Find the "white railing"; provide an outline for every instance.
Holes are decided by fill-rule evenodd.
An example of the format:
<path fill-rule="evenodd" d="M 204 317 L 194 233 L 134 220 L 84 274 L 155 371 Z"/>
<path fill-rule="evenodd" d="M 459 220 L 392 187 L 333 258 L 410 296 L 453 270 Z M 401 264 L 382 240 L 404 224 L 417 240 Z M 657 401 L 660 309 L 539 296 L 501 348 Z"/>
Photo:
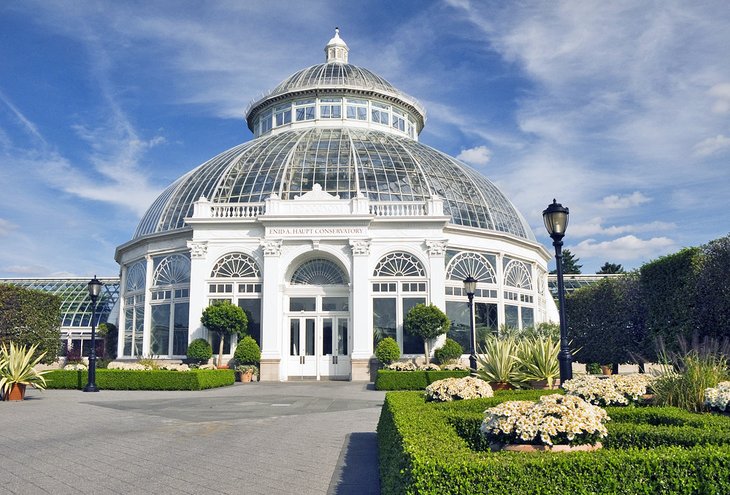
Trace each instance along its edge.
<path fill-rule="evenodd" d="M 370 202 L 370 214 L 380 217 L 420 216 L 424 216 L 428 214 L 426 202 Z"/>
<path fill-rule="evenodd" d="M 265 214 L 265 207 L 264 203 L 246 203 L 244 204 L 210 204 L 210 218 L 219 218 L 240 219 L 253 218 Z"/>

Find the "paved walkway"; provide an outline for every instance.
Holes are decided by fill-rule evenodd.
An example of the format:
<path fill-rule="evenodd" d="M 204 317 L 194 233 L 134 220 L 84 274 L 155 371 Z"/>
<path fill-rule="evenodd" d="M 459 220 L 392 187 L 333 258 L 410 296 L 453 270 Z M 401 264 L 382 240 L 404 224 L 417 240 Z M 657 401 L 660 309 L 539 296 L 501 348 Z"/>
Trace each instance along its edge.
<path fill-rule="evenodd" d="M 375 429 L 385 393 L 369 390 L 367 384 L 342 382 L 303 383 L 253 383 L 197 392 L 160 392 L 102 391 L 98 393 L 58 390 L 42 391 L 30 390 L 22 403 L 0 402 L 0 494 L 219 494 L 379 494 Z"/>

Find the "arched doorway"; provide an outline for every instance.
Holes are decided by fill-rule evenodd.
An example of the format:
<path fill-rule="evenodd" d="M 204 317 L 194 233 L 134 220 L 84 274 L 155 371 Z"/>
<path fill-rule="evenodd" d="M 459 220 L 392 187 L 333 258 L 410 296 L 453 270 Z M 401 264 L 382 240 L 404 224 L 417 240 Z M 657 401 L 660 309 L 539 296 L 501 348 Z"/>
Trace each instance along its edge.
<path fill-rule="evenodd" d="M 287 333 L 284 340 L 288 342 L 288 354 L 287 371 L 288 379 L 332 379 L 349 380 L 351 372 L 350 349 L 351 345 L 350 302 L 350 291 L 346 272 L 336 263 L 326 258 L 315 258 L 303 262 L 292 272 L 287 289 Z"/>

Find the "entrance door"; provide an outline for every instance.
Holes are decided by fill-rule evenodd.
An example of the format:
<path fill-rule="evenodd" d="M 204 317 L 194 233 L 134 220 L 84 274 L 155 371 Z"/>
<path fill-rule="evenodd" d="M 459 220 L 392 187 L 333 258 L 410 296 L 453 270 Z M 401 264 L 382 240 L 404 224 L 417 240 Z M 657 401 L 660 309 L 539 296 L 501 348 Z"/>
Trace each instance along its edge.
<path fill-rule="evenodd" d="M 317 377 L 316 344 L 317 337 L 316 326 L 317 319 L 312 317 L 291 317 L 289 320 L 290 334 L 289 373 L 290 377 Z"/>
<path fill-rule="evenodd" d="M 331 378 L 348 379 L 350 374 L 349 337 L 348 317 L 323 317 L 321 320 L 321 331 L 322 335 L 321 344 L 321 348 L 319 353 L 320 371 L 320 376 L 327 376 Z"/>

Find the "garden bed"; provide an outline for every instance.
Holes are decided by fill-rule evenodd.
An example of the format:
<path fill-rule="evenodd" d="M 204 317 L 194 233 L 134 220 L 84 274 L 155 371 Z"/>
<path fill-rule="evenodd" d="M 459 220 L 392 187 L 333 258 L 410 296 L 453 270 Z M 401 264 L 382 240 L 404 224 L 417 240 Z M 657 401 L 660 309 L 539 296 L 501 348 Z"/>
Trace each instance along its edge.
<path fill-rule="evenodd" d="M 145 371 L 137 370 L 126 370 L 96 369 L 96 383 L 100 390 L 199 390 L 231 385 L 235 382 L 234 370 L 194 370 L 186 371 L 152 370 Z M 55 370 L 49 372 L 45 376 L 48 389 L 82 389 L 88 381 L 88 370 Z"/>
<path fill-rule="evenodd" d="M 466 370 L 433 370 L 427 371 L 423 370 L 409 371 L 378 370 L 375 382 L 375 386 L 376 390 L 394 391 L 395 390 L 424 390 L 430 384 L 435 381 L 451 377 L 461 378 L 470 375 L 470 371 Z"/>
<path fill-rule="evenodd" d="M 382 494 L 473 494 L 477 493 L 604 494 L 620 493 L 633 494 L 730 494 L 730 417 L 714 414 L 694 414 L 674 408 L 645 407 L 607 408 L 611 420 L 607 425 L 610 433 L 603 441 L 604 448 L 595 452 L 557 453 L 533 453 L 490 452 L 479 431 L 484 410 L 506 400 L 533 400 L 555 391 L 512 391 L 495 393 L 493 398 L 443 403 L 426 403 L 421 392 L 392 392 L 387 394 L 378 426 Z"/>

